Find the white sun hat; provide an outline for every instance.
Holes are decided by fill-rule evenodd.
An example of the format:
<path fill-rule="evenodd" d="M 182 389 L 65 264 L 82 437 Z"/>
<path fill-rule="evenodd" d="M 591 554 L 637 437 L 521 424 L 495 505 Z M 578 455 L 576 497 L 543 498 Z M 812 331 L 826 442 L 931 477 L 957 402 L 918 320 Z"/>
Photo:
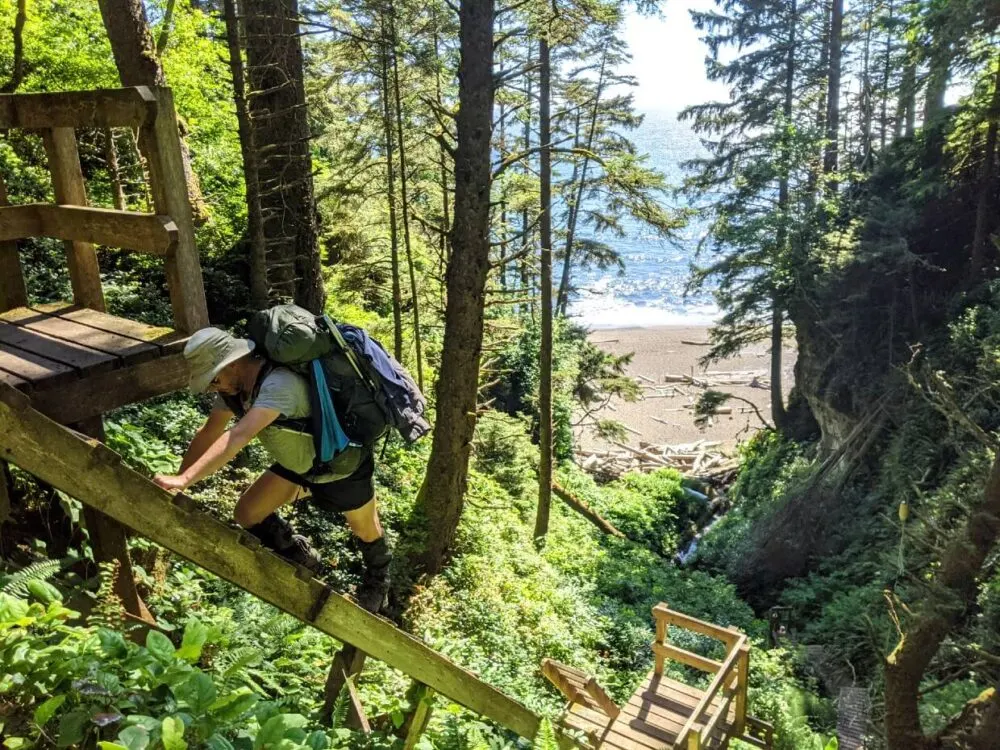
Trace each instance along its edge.
<path fill-rule="evenodd" d="M 185 346 L 183 353 L 188 363 L 190 372 L 189 388 L 192 392 L 201 393 L 205 391 L 213 380 L 225 367 L 252 352 L 254 348 L 253 340 L 237 338 L 218 328 L 208 327 L 197 331 L 189 339 Z"/>

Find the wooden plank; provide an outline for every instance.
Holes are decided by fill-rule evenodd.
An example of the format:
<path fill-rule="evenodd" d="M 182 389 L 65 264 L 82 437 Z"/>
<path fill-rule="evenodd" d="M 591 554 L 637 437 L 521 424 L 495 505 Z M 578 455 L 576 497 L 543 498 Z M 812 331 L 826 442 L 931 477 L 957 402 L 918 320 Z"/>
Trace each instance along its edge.
<path fill-rule="evenodd" d="M 68 127 L 58 127 L 43 132 L 43 139 L 48 159 L 56 201 L 61 204 L 84 206 L 88 204 L 74 130 Z M 97 257 L 93 245 L 87 242 L 67 240 L 65 244 L 70 278 L 75 302 L 80 305 L 102 311 L 106 310 L 103 294 Z"/>
<path fill-rule="evenodd" d="M 354 729 L 364 734 L 370 734 L 371 728 L 358 692 L 354 684 L 353 678 L 345 675 L 345 687 L 347 692 L 350 708 L 346 723 L 348 728 Z"/>
<path fill-rule="evenodd" d="M 661 659 L 666 658 L 692 667 L 711 674 L 717 673 L 723 664 L 719 661 L 707 658 L 687 650 L 668 644 L 661 644 L 654 641 L 651 645 L 654 654 Z"/>
<path fill-rule="evenodd" d="M 166 273 L 174 319 L 174 326 L 178 331 L 190 333 L 209 325 L 208 312 L 189 199 L 172 96 L 170 88 L 158 87 L 153 90 L 157 100 L 157 114 L 152 122 L 147 122 L 139 131 L 140 148 L 147 158 L 154 204 L 158 214 L 170 216 L 178 227 L 177 242 L 174 252 L 166 258 Z"/>
<path fill-rule="evenodd" d="M 727 644 L 727 648 L 731 649 L 734 643 L 743 635 L 737 631 L 709 623 L 669 609 L 663 604 L 658 604 L 653 609 L 654 618 L 664 619 L 667 623 L 714 638 Z"/>
<path fill-rule="evenodd" d="M 68 366 L 83 374 L 103 372 L 114 368 L 120 363 L 115 356 L 74 343 L 57 339 L 49 335 L 0 321 L 0 343 L 47 358 Z"/>
<path fill-rule="evenodd" d="M 362 673 L 367 659 L 367 655 L 351 645 L 344 645 L 336 654 L 327 677 L 324 692 L 324 706 L 321 719 L 327 723 L 331 718 L 334 706 L 343 690 L 347 690 L 348 704 L 347 727 L 352 728 L 360 728 L 368 725 L 367 717 L 354 689 L 352 680 Z"/>
<path fill-rule="evenodd" d="M 169 217 L 138 212 L 80 206 L 33 203 L 0 208 L 0 241 L 42 236 L 69 241 L 77 241 L 117 248 L 129 249 L 164 256 L 170 253 L 176 244 L 178 231 L 175 223 Z"/>
<path fill-rule="evenodd" d="M 419 685 L 414 697 L 416 705 L 408 721 L 409 725 L 404 744 L 403 750 L 414 750 L 429 721 L 433 710 L 434 694 L 433 690 L 424 685 Z"/>
<path fill-rule="evenodd" d="M 16 307 L 27 305 L 28 297 L 17 245 L 15 241 L 8 241 L 0 240 L 0 312 Z M 0 207 L 5 207 L 9 205 L 5 182 L 0 174 Z M 0 228 L 4 223 L 0 222 Z"/>
<path fill-rule="evenodd" d="M 592 698 L 609 717 L 616 718 L 620 711 L 619 707 L 612 701 L 610 697 L 601 685 L 597 682 L 596 678 L 592 677 L 587 682 L 585 686 L 586 693 Z"/>
<path fill-rule="evenodd" d="M 679 740 L 682 742 L 686 740 L 688 734 L 696 725 L 701 723 L 702 715 L 711 704 L 720 690 L 725 686 L 729 685 L 733 676 L 737 661 L 746 640 L 745 636 L 740 636 L 740 639 L 730 653 L 719 672 L 715 676 L 693 711 L 680 735 Z"/>
<path fill-rule="evenodd" d="M 118 455 L 98 442 L 84 440 L 31 408 L 29 399 L 14 389 L 0 386 L 0 450 L 8 461 L 125 524 L 144 536 L 335 638 L 352 645 L 434 689 L 438 693 L 530 740 L 536 735 L 541 719 L 521 704 L 460 667 L 388 621 L 367 612 L 345 597 L 331 591 L 325 584 L 254 543 L 256 539 L 196 509 L 197 503 L 184 495 L 173 496 L 126 466 Z"/>
<path fill-rule="evenodd" d="M 41 222 L 37 210 L 38 204 L 25 204 L 21 205 L 8 205 L 0 206 L 0 242 L 7 243 L 30 237 L 41 236 Z"/>
<path fill-rule="evenodd" d="M 744 644 L 740 649 L 737 665 L 737 679 L 735 709 L 735 734 L 743 734 L 746 728 L 747 698 L 750 647 Z"/>
<path fill-rule="evenodd" d="M 0 129 L 20 128 L 27 129 L 46 129 L 54 127 L 83 128 L 110 127 L 137 127 L 155 117 L 155 99 L 146 87 L 135 87 L 122 89 L 102 89 L 83 91 L 0 95 Z"/>
<path fill-rule="evenodd" d="M 0 461 L 0 527 L 5 522 L 11 518 L 11 512 L 12 506 L 9 491 L 9 471 L 6 462 Z"/>
<path fill-rule="evenodd" d="M 80 307 L 64 302 L 33 304 L 31 309 L 70 320 L 86 326 L 157 346 L 165 354 L 181 352 L 190 336 L 176 332 L 173 328 L 153 326 Z"/>
<path fill-rule="evenodd" d="M 64 341 L 84 346 L 120 358 L 125 364 L 134 364 L 159 357 L 161 352 L 155 345 L 80 324 L 69 319 L 53 316 L 28 308 L 15 308 L 0 315 L 0 321 L 19 326 Z"/>
<path fill-rule="evenodd" d="M 47 383 L 43 383 L 44 389 L 36 388 L 32 395 L 32 403 L 41 413 L 62 424 L 70 424 L 122 406 L 185 388 L 189 377 L 188 365 L 182 354 L 172 354 L 135 365 L 97 374 L 90 374 L 85 378 L 74 377 L 72 382 L 60 384 L 58 388 L 50 388 Z"/>
<path fill-rule="evenodd" d="M 667 621 L 661 617 L 657 617 L 657 611 L 654 606 L 653 612 L 656 632 L 655 641 L 658 644 L 666 644 L 667 638 Z M 657 653 L 654 647 L 654 670 L 656 674 L 662 674 L 665 666 L 665 660 L 663 654 Z M 660 607 L 666 607 L 666 603 L 660 603 Z"/>
<path fill-rule="evenodd" d="M 33 387 L 46 387 L 62 385 L 77 380 L 79 376 L 72 367 L 41 356 L 0 343 L 0 372 L 25 382 L 31 383 Z"/>

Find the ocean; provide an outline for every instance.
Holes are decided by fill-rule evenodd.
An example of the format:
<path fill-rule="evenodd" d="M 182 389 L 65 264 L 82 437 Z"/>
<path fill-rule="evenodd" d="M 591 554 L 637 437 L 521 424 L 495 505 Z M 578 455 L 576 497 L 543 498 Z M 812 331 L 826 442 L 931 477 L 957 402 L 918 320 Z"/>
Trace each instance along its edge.
<path fill-rule="evenodd" d="M 595 235 L 590 230 L 580 234 L 603 241 L 618 250 L 626 264 L 624 272 L 574 268 L 574 281 L 579 290 L 570 307 L 570 313 L 578 321 L 591 328 L 645 327 L 668 325 L 708 325 L 719 316 L 710 291 L 702 291 L 685 296 L 685 289 L 699 242 L 706 232 L 705 222 L 696 220 L 678 232 L 674 240 L 664 240 L 630 219 L 625 222 L 626 238 Z M 688 123 L 677 121 L 676 112 L 647 111 L 642 126 L 628 134 L 640 152 L 648 155 L 648 164 L 663 173 L 670 187 L 680 186 L 684 177 L 683 162 L 704 155 L 704 150 Z M 684 197 L 670 194 L 663 201 L 668 207 L 683 208 L 687 206 Z"/>

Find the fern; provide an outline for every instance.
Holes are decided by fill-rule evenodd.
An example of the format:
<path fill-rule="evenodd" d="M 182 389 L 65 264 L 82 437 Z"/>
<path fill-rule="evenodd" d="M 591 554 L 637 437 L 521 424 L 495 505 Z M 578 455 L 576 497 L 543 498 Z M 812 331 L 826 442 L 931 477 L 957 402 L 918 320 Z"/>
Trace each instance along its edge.
<path fill-rule="evenodd" d="M 33 563 L 0 581 L 0 593 L 20 598 L 27 598 L 28 594 L 26 586 L 30 581 L 38 580 L 45 581 L 61 570 L 62 562 L 54 560 L 45 560 Z"/>
<path fill-rule="evenodd" d="M 99 563 L 99 574 L 100 586 L 96 596 L 96 603 L 89 618 L 90 624 L 112 630 L 124 631 L 125 622 L 125 606 L 115 590 L 115 583 L 118 577 L 120 569 L 120 563 L 117 559 L 112 561 Z"/>
<path fill-rule="evenodd" d="M 559 747 L 554 730 L 550 722 L 547 718 L 543 718 L 540 725 L 532 746 L 533 750 L 559 750 Z"/>
<path fill-rule="evenodd" d="M 245 670 L 249 667 L 255 666 L 263 661 L 263 654 L 258 648 L 247 646 L 230 650 L 220 657 L 220 668 L 224 678 L 241 677 L 245 675 Z"/>
<path fill-rule="evenodd" d="M 335 730 L 344 726 L 347 719 L 350 703 L 349 688 L 346 682 L 342 687 L 334 703 L 331 715 L 331 728 Z M 348 677 L 348 683 L 353 678 Z"/>

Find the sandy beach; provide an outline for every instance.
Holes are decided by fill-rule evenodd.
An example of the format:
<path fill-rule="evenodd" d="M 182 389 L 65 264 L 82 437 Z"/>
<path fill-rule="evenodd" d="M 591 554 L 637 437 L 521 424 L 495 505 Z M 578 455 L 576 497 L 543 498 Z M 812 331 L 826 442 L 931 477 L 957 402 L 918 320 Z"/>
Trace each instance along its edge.
<path fill-rule="evenodd" d="M 771 420 L 769 384 L 770 348 L 769 341 L 750 346 L 738 356 L 704 367 L 698 361 L 708 350 L 708 329 L 704 327 L 665 326 L 644 328 L 600 329 L 592 332 L 589 338 L 595 344 L 613 354 L 635 353 L 627 372 L 643 386 L 640 400 L 630 403 L 616 397 L 594 416 L 619 421 L 627 426 L 630 446 L 638 447 L 642 442 L 656 445 L 692 443 L 699 440 L 719 441 L 727 452 L 733 450 L 739 441 L 745 440 L 761 427 L 761 422 L 748 405 L 732 399 L 728 404 L 732 413 L 714 417 L 711 424 L 702 429 L 695 425 L 692 406 L 704 390 L 700 385 L 682 382 L 682 376 L 687 376 L 716 390 L 728 392 L 752 402 L 766 419 Z M 783 389 L 787 395 L 792 385 L 795 350 L 791 341 L 787 341 L 783 353 Z M 614 447 L 583 429 L 577 429 L 577 445 L 583 450 L 602 450 Z"/>

